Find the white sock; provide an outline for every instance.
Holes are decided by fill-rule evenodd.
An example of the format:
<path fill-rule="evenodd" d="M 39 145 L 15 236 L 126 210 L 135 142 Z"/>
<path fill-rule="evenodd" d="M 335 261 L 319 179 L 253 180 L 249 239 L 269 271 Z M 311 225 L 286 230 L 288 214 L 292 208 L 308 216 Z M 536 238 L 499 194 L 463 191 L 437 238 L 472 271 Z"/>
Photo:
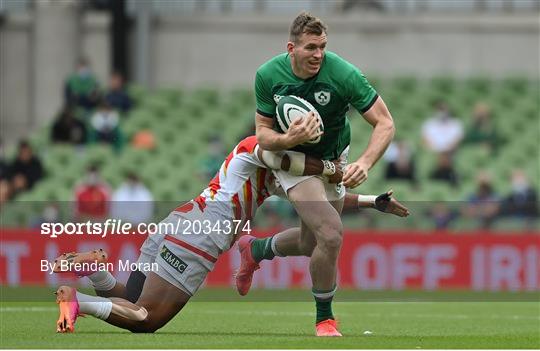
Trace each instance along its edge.
<path fill-rule="evenodd" d="M 116 284 L 117 280 L 110 272 L 106 271 L 98 271 L 88 276 L 91 281 L 93 286 L 94 286 L 95 290 L 104 291 L 108 291 L 114 288 Z"/>
<path fill-rule="evenodd" d="M 93 296 L 88 295 L 77 292 L 76 294 L 79 305 L 79 311 L 82 313 L 91 315 L 100 319 L 105 320 L 109 317 L 112 309 L 112 301 L 108 299 L 103 297 Z"/>
<path fill-rule="evenodd" d="M 282 254 L 277 250 L 276 243 L 276 238 L 274 235 L 271 239 L 271 249 L 273 252 L 275 256 L 281 257 L 285 257 L 286 256 Z"/>

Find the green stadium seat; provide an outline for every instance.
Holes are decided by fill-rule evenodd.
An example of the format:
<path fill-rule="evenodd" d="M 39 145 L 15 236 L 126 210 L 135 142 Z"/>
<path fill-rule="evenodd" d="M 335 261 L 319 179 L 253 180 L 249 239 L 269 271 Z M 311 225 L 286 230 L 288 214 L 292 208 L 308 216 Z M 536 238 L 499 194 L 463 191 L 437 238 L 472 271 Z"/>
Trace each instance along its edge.
<path fill-rule="evenodd" d="M 534 228 L 535 224 L 534 219 L 528 220 L 521 218 L 504 217 L 496 220 L 493 230 L 494 229 L 498 231 L 509 232 L 514 232 L 515 234 L 519 234 L 530 229 Z M 536 227 L 537 231 L 540 228 Z"/>
<path fill-rule="evenodd" d="M 474 231 L 480 229 L 480 224 L 478 220 L 476 219 L 470 218 L 460 217 L 451 223 L 451 230 L 456 232 L 469 231 Z"/>
<path fill-rule="evenodd" d="M 220 102 L 220 95 L 218 90 L 213 88 L 202 88 L 194 91 L 191 96 L 194 100 L 198 100 L 202 105 L 206 107 L 210 107 L 217 106 Z"/>
<path fill-rule="evenodd" d="M 369 75 L 370 81 L 385 100 L 395 119 L 398 138 L 405 139 L 419 147 L 416 156 L 420 190 L 413 189 L 408 182 L 385 181 L 383 162 L 373 169 L 368 180 L 358 191 L 376 194 L 393 187 L 399 200 L 411 200 L 411 206 L 418 207 L 437 199 L 464 200 L 474 190 L 477 173 L 484 168 L 492 173 L 496 189 L 501 193 L 508 191 L 510 174 L 513 168 L 524 168 L 531 180 L 538 188 L 540 157 L 538 148 L 539 130 L 530 126 L 537 125 L 539 110 L 539 82 L 517 77 L 498 80 L 483 75 L 460 80 L 447 76 L 440 76 L 426 81 L 409 76 L 386 79 Z M 143 151 L 125 147 L 121 153 L 115 153 L 108 145 L 89 145 L 82 154 L 71 147 L 49 144 L 49 125 L 39 129 L 30 139 L 43 158 L 49 176 L 31 191 L 20 196 L 21 201 L 43 204 L 45 199 L 56 200 L 71 199 L 74 185 L 84 177 L 86 164 L 101 162 L 104 177 L 115 186 L 122 181 L 126 170 L 135 170 L 156 195 L 156 199 L 167 200 L 155 216 L 164 216 L 172 209 L 172 203 L 194 197 L 206 186 L 207 180 L 199 179 L 200 160 L 208 151 L 206 147 L 208 138 L 215 135 L 221 136 L 228 150 L 253 128 L 255 104 L 253 88 L 220 91 L 212 87 L 189 92 L 174 88 L 159 89 L 152 93 L 137 85 L 130 85 L 128 89 L 137 103 L 129 116 L 121 121 L 121 127 L 128 140 L 139 130 L 151 129 L 156 136 L 157 148 L 151 151 Z M 498 133 L 504 140 L 497 155 L 491 155 L 477 145 L 468 145 L 459 149 L 456 155 L 456 167 L 462 184 L 456 190 L 430 180 L 429 175 L 437 163 L 435 157 L 421 147 L 421 125 L 433 112 L 432 103 L 438 100 L 447 101 L 456 115 L 469 124 L 475 102 L 486 101 L 492 108 Z M 358 158 L 367 144 L 372 130 L 353 109 L 350 114 L 352 141 L 350 159 Z M 420 215 L 402 225 L 417 228 L 429 228 L 434 224 Z M 368 225 L 370 218 L 357 216 L 350 219 L 350 223 Z M 30 220 L 17 210 L 10 210 L 14 213 L 13 222 Z M 475 228 L 479 225 L 465 221 L 457 226 L 465 229 L 469 225 Z M 384 224 L 387 218 L 375 216 L 375 225 Z M 401 224 L 398 217 L 395 224 Z M 42 210 L 36 206 L 35 211 Z"/>
<path fill-rule="evenodd" d="M 481 95 L 489 94 L 492 91 L 493 87 L 493 81 L 488 77 L 484 77 L 479 76 L 475 77 L 472 77 L 468 79 L 466 79 L 464 83 L 468 89 L 477 93 Z"/>
<path fill-rule="evenodd" d="M 516 95 L 520 95 L 527 94 L 529 87 L 530 89 L 529 79 L 526 77 L 511 77 L 504 79 L 502 82 L 509 93 Z"/>
<path fill-rule="evenodd" d="M 408 92 L 409 93 L 413 92 L 417 89 L 419 84 L 417 78 L 414 76 L 404 76 L 393 79 L 390 84 L 391 84 L 396 88 L 404 92 Z"/>
<path fill-rule="evenodd" d="M 431 89 L 432 89 L 440 93 L 442 93 L 446 95 L 449 94 L 453 93 L 456 87 L 456 82 L 453 77 L 447 76 L 439 76 L 433 78 L 430 83 Z"/>
<path fill-rule="evenodd" d="M 181 105 L 183 101 L 184 95 L 184 93 L 182 89 L 178 88 L 163 88 L 156 91 L 156 95 L 160 96 L 165 101 L 168 103 L 169 107 L 177 107 Z"/>
<path fill-rule="evenodd" d="M 127 87 L 127 91 L 129 95 L 137 104 L 141 104 L 149 94 L 146 88 L 140 85 L 136 84 L 131 84 Z"/>
<path fill-rule="evenodd" d="M 242 106 L 246 106 L 255 107 L 255 95 L 253 90 L 239 89 L 234 89 L 228 94 L 226 94 L 226 100 L 230 101 L 234 101 L 238 103 L 238 104 Z"/>
<path fill-rule="evenodd" d="M 27 206 L 16 201 L 13 201 L 4 205 L 3 205 L 0 213 L 1 223 L 1 227 L 10 227 L 15 228 L 20 227 L 24 227 L 28 226 L 30 221 L 30 217 L 36 212 L 32 213 L 28 210 Z"/>

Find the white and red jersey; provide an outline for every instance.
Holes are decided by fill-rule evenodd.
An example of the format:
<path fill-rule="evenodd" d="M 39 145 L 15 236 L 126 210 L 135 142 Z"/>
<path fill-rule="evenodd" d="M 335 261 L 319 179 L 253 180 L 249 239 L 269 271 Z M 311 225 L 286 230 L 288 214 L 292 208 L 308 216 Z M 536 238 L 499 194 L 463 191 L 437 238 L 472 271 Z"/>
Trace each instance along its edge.
<path fill-rule="evenodd" d="M 160 244 L 165 240 L 169 240 L 202 257 L 213 264 L 217 258 L 218 254 L 229 249 L 233 242 L 238 230 L 243 230 L 245 222 L 251 219 L 260 205 L 270 196 L 276 193 L 277 187 L 273 173 L 259 159 L 256 153 L 257 149 L 256 136 L 251 136 L 241 141 L 227 157 L 221 166 L 219 171 L 202 193 L 194 199 L 177 207 L 162 223 L 170 223 L 175 228 L 174 233 L 170 231 L 169 226 L 165 226 L 157 235 L 149 235 L 140 250 L 148 257 L 156 256 Z M 206 226 L 207 222 L 210 226 L 210 230 L 202 235 L 197 235 L 202 231 L 194 229 L 197 224 L 200 230 L 201 225 Z M 233 220 L 239 220 L 241 225 L 236 228 Z M 235 228 L 231 232 L 228 228 Z M 206 267 L 211 270 L 210 266 Z"/>
<path fill-rule="evenodd" d="M 233 150 L 227 157 L 221 166 L 219 171 L 214 178 L 210 181 L 209 185 L 202 193 L 198 202 L 203 200 L 206 205 L 217 208 L 223 214 L 235 219 L 249 220 L 253 218 L 257 209 L 263 204 L 264 200 L 273 194 L 276 189 L 275 178 L 271 171 L 260 161 L 256 153 L 257 145 L 257 141 L 255 136 L 250 136 L 239 142 Z"/>

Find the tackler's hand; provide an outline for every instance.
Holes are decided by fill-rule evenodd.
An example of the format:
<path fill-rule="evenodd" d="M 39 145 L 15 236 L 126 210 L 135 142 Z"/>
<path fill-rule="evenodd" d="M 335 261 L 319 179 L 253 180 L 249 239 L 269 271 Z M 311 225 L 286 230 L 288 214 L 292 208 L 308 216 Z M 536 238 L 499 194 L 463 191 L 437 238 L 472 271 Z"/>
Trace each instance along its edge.
<path fill-rule="evenodd" d="M 400 217 L 406 217 L 410 215 L 408 208 L 403 205 L 399 202 L 396 199 L 392 198 L 393 190 L 390 190 L 378 196 L 375 201 L 375 208 L 382 212 L 393 214 Z"/>

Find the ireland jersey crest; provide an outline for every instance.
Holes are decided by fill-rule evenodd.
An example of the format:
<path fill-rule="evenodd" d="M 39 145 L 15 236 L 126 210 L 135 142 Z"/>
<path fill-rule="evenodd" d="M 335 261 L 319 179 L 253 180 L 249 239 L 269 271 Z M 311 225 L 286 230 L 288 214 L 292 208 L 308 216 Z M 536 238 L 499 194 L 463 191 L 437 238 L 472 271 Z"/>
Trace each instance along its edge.
<path fill-rule="evenodd" d="M 317 91 L 319 92 L 315 92 L 314 95 L 315 99 L 318 104 L 323 106 L 328 104 L 330 100 L 331 95 L 330 92 L 324 91 Z"/>

